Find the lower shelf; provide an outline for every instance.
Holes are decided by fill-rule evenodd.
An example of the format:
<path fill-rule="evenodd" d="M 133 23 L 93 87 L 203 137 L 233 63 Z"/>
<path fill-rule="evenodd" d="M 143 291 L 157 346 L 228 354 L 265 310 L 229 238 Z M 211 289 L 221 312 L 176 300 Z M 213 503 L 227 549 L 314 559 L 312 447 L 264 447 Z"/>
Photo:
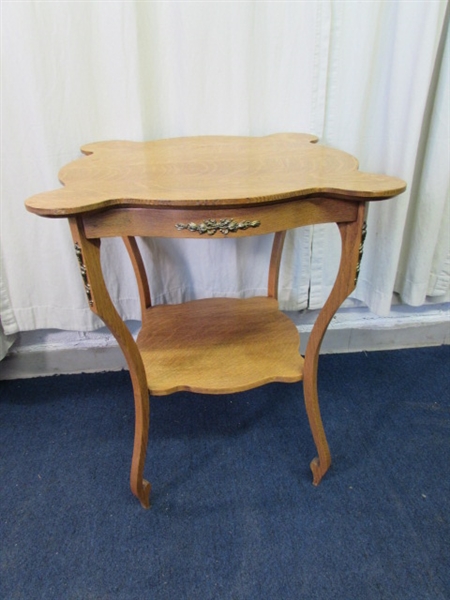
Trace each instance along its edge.
<path fill-rule="evenodd" d="M 271 382 L 296 382 L 303 378 L 303 359 L 299 353 L 300 337 L 296 327 L 290 319 L 279 310 L 277 301 L 273 298 L 256 297 L 247 299 L 218 298 L 197 300 L 181 304 L 156 306 L 148 309 L 137 342 L 145 367 L 149 391 L 154 395 L 163 395 L 183 390 L 211 394 L 219 394 L 243 391 Z"/>

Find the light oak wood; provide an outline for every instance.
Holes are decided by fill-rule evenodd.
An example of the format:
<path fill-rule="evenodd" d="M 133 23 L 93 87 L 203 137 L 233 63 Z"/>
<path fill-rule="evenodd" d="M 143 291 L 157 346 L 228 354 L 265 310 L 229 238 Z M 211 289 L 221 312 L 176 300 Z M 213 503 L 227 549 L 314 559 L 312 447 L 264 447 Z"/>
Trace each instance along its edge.
<path fill-rule="evenodd" d="M 278 289 L 279 273 L 281 262 L 282 252 L 284 245 L 286 235 L 286 231 L 282 231 L 280 232 L 276 232 L 274 237 L 269 268 L 268 281 L 268 297 L 278 299 Z"/>
<path fill-rule="evenodd" d="M 276 202 L 299 196 L 332 195 L 356 199 L 383 199 L 397 194 L 405 190 L 405 183 L 397 178 L 359 172 L 357 159 L 344 152 L 318 144 L 315 136 L 303 134 L 275 134 L 264 137 L 209 136 L 171 139 L 146 142 L 100 142 L 83 146 L 82 151 L 86 156 L 67 165 L 60 170 L 59 177 L 65 188 L 31 197 L 26 203 L 28 210 L 44 216 L 59 217 L 87 212 L 113 206 L 152 206 L 165 207 L 255 205 Z"/>
<path fill-rule="evenodd" d="M 133 267 L 138 287 L 140 300 L 142 320 L 144 320 L 146 311 L 151 305 L 151 295 L 144 263 L 139 249 L 136 240 L 133 236 L 124 236 L 122 239 L 129 255 Z"/>
<path fill-rule="evenodd" d="M 339 270 L 332 290 L 324 306 L 318 316 L 311 332 L 305 354 L 304 375 L 303 386 L 306 410 L 311 430 L 318 453 L 318 457 L 314 458 L 310 465 L 313 473 L 313 485 L 318 485 L 331 464 L 331 457 L 321 417 L 317 389 L 317 376 L 320 347 L 327 328 L 332 318 L 341 304 L 356 287 L 356 273 L 359 255 L 364 214 L 364 204 L 360 203 L 358 217 L 354 222 L 338 224 L 342 243 L 342 249 Z"/>
<path fill-rule="evenodd" d="M 222 208 L 202 208 L 178 210 L 152 207 L 148 208 L 123 208 L 119 207 L 90 214 L 82 215 L 87 238 L 114 237 L 128 235 L 145 237 L 196 238 L 208 239 L 208 234 L 200 234 L 196 231 L 182 230 L 177 229 L 177 224 L 188 224 L 192 222 L 199 224 L 208 219 L 219 221 L 223 219 L 232 219 L 237 222 L 246 221 L 259 221 L 259 226 L 228 233 L 228 237 L 243 237 L 266 234 L 306 225 L 335 222 L 348 222 L 356 219 L 358 204 L 347 199 L 329 199 L 325 198 L 309 199 L 297 198 L 281 203 L 263 206 Z M 214 237 L 225 237 L 218 230 Z"/>
<path fill-rule="evenodd" d="M 135 405 L 135 434 L 130 479 L 131 489 L 145 508 L 149 506 L 150 483 L 143 478 L 149 426 L 149 393 L 162 395 L 181 390 L 215 394 L 241 391 L 273 381 L 293 382 L 303 379 L 305 407 L 318 456 L 312 461 L 313 483 L 317 485 L 331 464 L 331 457 L 321 417 L 317 391 L 317 375 L 320 346 L 329 323 L 341 303 L 355 287 L 365 201 L 385 199 L 397 195 L 405 189 L 405 182 L 396 178 L 359 172 L 357 160 L 344 152 L 317 145 L 315 136 L 303 134 L 278 134 L 262 138 L 210 137 L 186 138 L 143 143 L 129 142 L 103 142 L 82 147 L 86 157 L 69 164 L 61 170 L 60 177 L 66 188 L 34 196 L 26 202 L 27 210 L 44 216 L 69 218 L 85 290 L 90 307 L 107 325 L 116 338 L 127 360 L 133 385 Z M 212 220 L 233 220 L 235 227 L 213 227 L 216 236 L 237 237 L 275 233 L 269 267 L 267 296 L 247 299 L 212 298 L 170 306 L 151 306 L 151 296 L 145 268 L 135 236 L 148 236 L 208 239 L 208 234 L 198 234 Z M 342 252 L 339 270 L 333 289 L 312 330 L 304 359 L 299 354 L 299 335 L 294 325 L 278 308 L 277 300 L 279 271 L 286 229 L 328 222 L 337 222 L 342 239 Z M 100 239 L 112 236 L 122 237 L 137 279 L 142 315 L 142 328 L 136 343 L 114 307 L 104 281 L 100 261 Z"/>
<path fill-rule="evenodd" d="M 148 438 L 149 424 L 149 401 L 145 369 L 137 346 L 132 336 L 117 312 L 110 298 L 103 276 L 100 258 L 100 240 L 88 240 L 85 236 L 81 219 L 77 218 L 70 218 L 69 222 L 74 242 L 79 248 L 80 264 L 83 269 L 83 283 L 88 286 L 91 310 L 100 317 L 114 335 L 124 355 L 128 365 L 134 393 L 135 407 L 135 428 L 134 443 L 130 479 L 130 484 L 132 492 L 140 501 L 144 508 L 149 508 L 149 500 L 151 485 L 143 476 Z"/>
<path fill-rule="evenodd" d="M 247 390 L 273 381 L 294 382 L 302 379 L 303 358 L 299 354 L 300 337 L 297 329 L 291 320 L 278 310 L 278 301 L 272 298 L 256 297 L 247 299 L 217 298 L 200 300 L 174 305 L 156 306 L 148 310 L 137 343 L 146 371 L 149 390 L 152 395 L 164 395 L 183 390 L 211 394 L 231 393 Z"/>

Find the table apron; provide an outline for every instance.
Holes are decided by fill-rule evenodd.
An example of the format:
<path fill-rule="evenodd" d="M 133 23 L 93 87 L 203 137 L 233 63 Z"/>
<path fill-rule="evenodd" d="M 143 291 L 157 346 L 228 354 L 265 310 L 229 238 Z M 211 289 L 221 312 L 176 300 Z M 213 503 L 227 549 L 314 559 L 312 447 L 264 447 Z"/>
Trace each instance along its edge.
<path fill-rule="evenodd" d="M 211 234 L 201 234 L 198 228 L 203 224 L 214 220 L 217 224 L 221 221 L 226 224 L 216 229 L 217 236 L 240 237 L 266 234 L 314 224 L 351 222 L 356 220 L 360 202 L 353 200 L 322 198 L 300 199 L 276 204 L 226 208 L 205 207 L 177 209 L 154 207 L 132 207 L 126 208 L 116 207 L 95 213 L 82 215 L 85 233 L 88 239 L 107 237 L 138 236 L 143 237 L 198 238 L 209 239 Z M 190 225 L 189 229 L 183 227 Z"/>

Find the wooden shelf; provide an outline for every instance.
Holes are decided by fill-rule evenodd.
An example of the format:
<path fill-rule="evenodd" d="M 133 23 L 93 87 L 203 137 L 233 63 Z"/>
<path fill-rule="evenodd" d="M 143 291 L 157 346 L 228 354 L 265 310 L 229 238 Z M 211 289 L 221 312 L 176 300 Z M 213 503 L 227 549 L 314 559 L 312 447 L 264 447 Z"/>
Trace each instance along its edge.
<path fill-rule="evenodd" d="M 213 394 L 229 393 L 247 390 L 271 382 L 299 382 L 303 376 L 303 359 L 299 353 L 300 341 L 299 333 L 291 320 L 279 310 L 277 300 L 266 296 L 246 299 L 217 298 L 197 300 L 181 304 L 156 306 L 148 309 L 137 342 L 144 363 L 150 394 L 163 395 L 182 390 Z"/>

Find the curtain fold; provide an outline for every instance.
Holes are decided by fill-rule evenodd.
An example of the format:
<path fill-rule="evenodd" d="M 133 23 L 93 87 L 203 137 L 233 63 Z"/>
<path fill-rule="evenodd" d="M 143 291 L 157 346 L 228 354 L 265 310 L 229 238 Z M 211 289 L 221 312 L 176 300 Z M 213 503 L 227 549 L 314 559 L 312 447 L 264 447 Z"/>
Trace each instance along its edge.
<path fill-rule="evenodd" d="M 3 272 L 1 266 L 1 257 L 0 260 L 0 275 L 1 273 L 0 282 L 0 361 L 4 358 L 16 339 L 17 336 L 13 333 L 8 335 L 6 331 L 16 331 L 17 327 L 11 307 L 11 304 L 8 298 L 4 279 L 3 278 Z"/>
<path fill-rule="evenodd" d="M 448 7 L 442 31 L 441 42 L 438 49 L 428 99 L 428 105 L 424 115 L 423 127 L 416 164 L 416 171 L 411 186 L 411 195 L 414 200 L 410 205 L 406 222 L 395 288 L 405 302 L 414 306 L 421 306 L 427 297 L 447 300 L 450 287 L 450 124 L 449 116 L 450 98 L 450 52 L 449 29 L 450 11 Z M 435 233 L 430 237 L 429 232 Z"/>
<path fill-rule="evenodd" d="M 213 134 L 264 135 L 283 130 L 316 133 L 323 142 L 358 156 L 361 169 L 406 178 L 408 191 L 391 202 L 372 204 L 368 214 L 368 236 L 355 299 L 381 315 L 389 311 L 393 290 L 400 293 L 403 301 L 417 306 L 430 296 L 440 299 L 448 292 L 450 267 L 448 177 L 448 43 L 439 45 L 445 21 L 445 3 L 324 2 L 306 3 L 249 1 L 244 3 L 174 2 L 51 3 L 27 1 L 2 5 L 2 188 L 1 239 L 2 297 L 1 320 L 4 333 L 43 328 L 90 330 L 101 323 L 87 308 L 66 220 L 40 218 L 26 212 L 22 203 L 29 195 L 58 187 L 57 172 L 66 163 L 80 157 L 79 146 L 94 141 L 114 139 L 149 140 L 164 137 Z M 140 240 L 155 302 L 175 302 L 203 296 L 246 296 L 265 293 L 271 236 L 237 240 Z M 339 259 L 339 236 L 335 226 L 321 226 L 288 232 L 283 256 L 279 295 L 282 308 L 293 310 L 322 307 L 331 287 Z M 102 243 L 102 259 L 111 296 L 124 319 L 141 318 L 132 269 L 119 239 Z M 430 120 L 424 136 L 424 118 Z"/>
<path fill-rule="evenodd" d="M 389 312 L 394 291 L 400 291 L 403 302 L 417 305 L 409 291 L 396 285 L 397 273 L 407 261 L 413 274 L 420 268 L 417 258 L 423 252 L 426 242 L 439 239 L 439 229 L 430 217 L 427 225 L 414 217 L 408 221 L 408 214 L 413 215 L 420 200 L 412 187 L 420 145 L 426 143 L 434 158 L 433 168 L 440 172 L 440 178 L 432 185 L 433 173 L 422 172 L 423 181 L 432 186 L 433 219 L 440 219 L 439 211 L 448 193 L 448 112 L 441 111 L 440 135 L 431 129 L 426 139 L 421 138 L 435 62 L 438 57 L 441 33 L 447 29 L 444 3 L 333 3 L 331 40 L 327 82 L 327 95 L 323 141 L 357 156 L 362 170 L 396 175 L 406 180 L 408 187 L 405 193 L 391 201 L 370 203 L 367 217 L 368 228 L 358 285 L 352 297 L 364 303 L 376 314 L 385 315 Z M 311 277 L 311 307 L 318 308 L 325 302 L 336 271 L 340 242 L 330 225 L 315 227 Z M 422 231 L 422 238 L 415 237 L 416 258 L 411 254 L 407 242 L 415 226 Z M 448 95 L 448 69 L 440 72 L 440 96 Z M 441 244 L 448 246 L 449 232 L 442 231 Z M 439 154 L 441 144 L 446 144 L 447 150 Z"/>

